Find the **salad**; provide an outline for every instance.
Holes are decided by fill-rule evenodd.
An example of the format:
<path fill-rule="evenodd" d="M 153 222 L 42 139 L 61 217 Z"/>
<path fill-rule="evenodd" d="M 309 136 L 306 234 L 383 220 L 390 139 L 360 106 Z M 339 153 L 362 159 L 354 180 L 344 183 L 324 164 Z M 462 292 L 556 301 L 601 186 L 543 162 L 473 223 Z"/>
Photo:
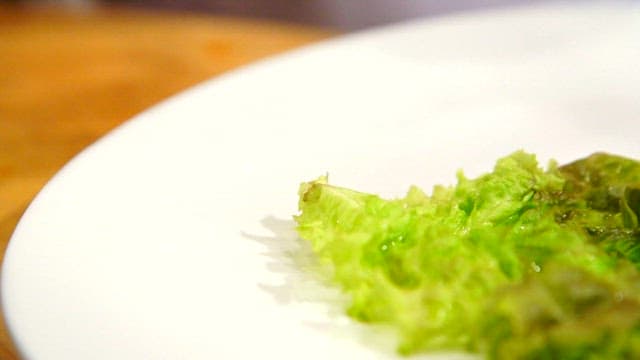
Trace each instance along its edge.
<path fill-rule="evenodd" d="M 408 355 L 421 352 L 452 350 L 483 354 L 487 359 L 640 359 L 640 162 L 601 152 L 562 166 L 552 162 L 543 170 L 533 154 L 519 151 L 498 160 L 492 172 L 472 179 L 459 172 L 456 186 L 435 186 L 430 194 L 413 185 L 401 199 L 383 199 L 375 195 L 331 185 L 326 176 L 301 184 L 299 191 L 299 213 L 295 218 L 300 237 L 309 241 L 323 268 L 351 300 L 345 312 L 357 321 L 388 325 L 399 333 L 398 352 Z"/>

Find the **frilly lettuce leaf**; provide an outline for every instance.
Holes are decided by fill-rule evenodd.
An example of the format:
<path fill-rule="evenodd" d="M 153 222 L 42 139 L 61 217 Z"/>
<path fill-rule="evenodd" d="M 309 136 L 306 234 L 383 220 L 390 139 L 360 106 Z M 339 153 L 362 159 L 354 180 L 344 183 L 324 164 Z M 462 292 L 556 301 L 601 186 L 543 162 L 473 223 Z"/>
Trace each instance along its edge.
<path fill-rule="evenodd" d="M 640 165 L 637 161 L 600 153 L 560 168 L 552 162 L 546 170 L 540 167 L 534 155 L 519 151 L 497 161 L 493 171 L 471 180 L 459 172 L 457 186 L 435 186 L 430 196 L 414 185 L 401 199 L 383 199 L 378 196 L 330 185 L 326 176 L 301 184 L 299 191 L 299 213 L 295 218 L 299 235 L 310 242 L 321 263 L 351 300 L 347 313 L 358 321 L 391 325 L 399 334 L 399 351 L 404 354 L 435 350 L 455 350 L 479 352 L 496 359 L 533 358 L 640 358 L 640 277 L 637 272 L 640 261 L 640 239 L 638 227 L 640 208 Z"/>

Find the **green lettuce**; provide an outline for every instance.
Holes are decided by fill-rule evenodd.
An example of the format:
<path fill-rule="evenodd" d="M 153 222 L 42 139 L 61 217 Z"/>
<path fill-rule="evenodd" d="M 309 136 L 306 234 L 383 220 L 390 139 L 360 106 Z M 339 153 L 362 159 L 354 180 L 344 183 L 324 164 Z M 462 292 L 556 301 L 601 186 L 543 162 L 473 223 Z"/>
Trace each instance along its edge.
<path fill-rule="evenodd" d="M 299 235 L 310 242 L 321 264 L 349 297 L 348 315 L 362 322 L 386 324 L 397 330 L 400 339 L 398 350 L 403 354 L 440 350 L 455 350 L 480 353 L 495 359 L 531 359 L 640 358 L 640 231 L 637 223 L 640 212 L 640 163 L 619 156 L 597 154 L 561 167 L 552 162 L 545 171 L 540 167 L 534 155 L 520 151 L 498 160 L 492 172 L 471 180 L 459 172 L 457 186 L 435 186 L 430 196 L 413 185 L 404 198 L 387 200 L 377 196 L 331 185 L 326 176 L 300 185 L 299 215 L 295 216 Z"/>

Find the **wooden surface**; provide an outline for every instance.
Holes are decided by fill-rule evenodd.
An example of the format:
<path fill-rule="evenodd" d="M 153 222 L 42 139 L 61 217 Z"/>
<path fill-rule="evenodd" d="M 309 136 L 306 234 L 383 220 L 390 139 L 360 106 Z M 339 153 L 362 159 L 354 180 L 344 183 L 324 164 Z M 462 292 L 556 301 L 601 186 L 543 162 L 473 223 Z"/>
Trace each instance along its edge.
<path fill-rule="evenodd" d="M 331 31 L 262 21 L 168 13 L 135 12 L 121 9 L 69 11 L 58 9 L 24 9 L 0 4 L 0 255 L 4 253 L 9 238 L 20 216 L 41 187 L 73 156 L 108 131 L 132 116 L 166 97 L 205 79 L 258 59 L 331 36 Z M 18 358 L 4 326 L 0 325 L 0 359 L 9 360 Z"/>

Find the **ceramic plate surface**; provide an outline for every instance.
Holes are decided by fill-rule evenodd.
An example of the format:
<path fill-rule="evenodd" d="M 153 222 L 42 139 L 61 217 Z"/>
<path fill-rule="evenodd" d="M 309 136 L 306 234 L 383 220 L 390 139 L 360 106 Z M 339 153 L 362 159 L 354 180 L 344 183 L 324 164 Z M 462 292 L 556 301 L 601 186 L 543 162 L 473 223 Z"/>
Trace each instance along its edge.
<path fill-rule="evenodd" d="M 496 159 L 519 149 L 535 152 L 543 164 L 551 157 L 563 163 L 601 150 L 640 158 L 640 9 L 632 2 L 549 5 L 447 17 L 382 28 L 309 47 L 241 69 L 195 87 L 139 115 L 81 153 L 55 176 L 36 198 L 20 222 L 10 242 L 2 273 L 2 303 L 11 332 L 26 359 L 377 359 L 395 358 L 393 339 L 354 322 L 341 313 L 339 292 L 320 283 L 307 269 L 308 251 L 293 230 L 299 183 L 329 172 L 332 183 L 390 196 L 400 196 L 413 183 L 427 189 L 437 183 L 453 184 L 456 170 L 463 167 L 470 177 L 490 170 Z"/>

